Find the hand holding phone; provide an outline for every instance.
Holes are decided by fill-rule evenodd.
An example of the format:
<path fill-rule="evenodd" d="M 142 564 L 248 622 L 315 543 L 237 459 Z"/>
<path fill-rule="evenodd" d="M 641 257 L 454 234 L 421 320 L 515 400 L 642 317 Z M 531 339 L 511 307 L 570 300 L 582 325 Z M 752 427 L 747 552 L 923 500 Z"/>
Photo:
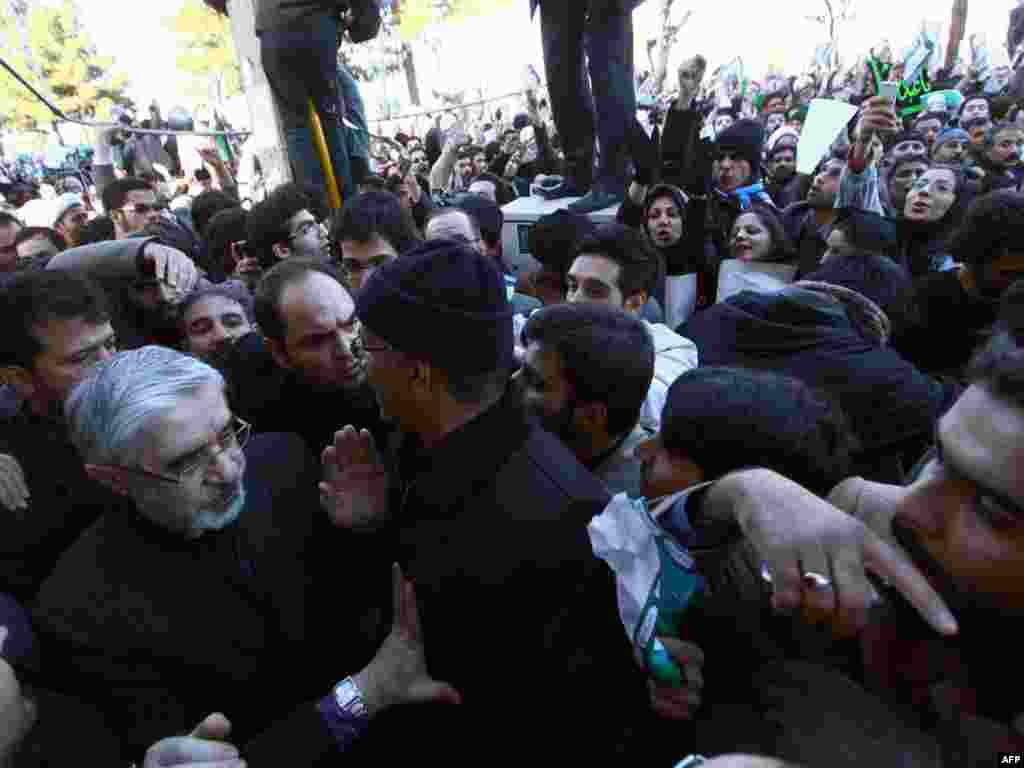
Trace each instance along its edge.
<path fill-rule="evenodd" d="M 879 90 L 878 95 L 889 100 L 893 107 L 895 107 L 898 96 L 899 83 L 894 81 L 884 81 L 879 84 Z"/>

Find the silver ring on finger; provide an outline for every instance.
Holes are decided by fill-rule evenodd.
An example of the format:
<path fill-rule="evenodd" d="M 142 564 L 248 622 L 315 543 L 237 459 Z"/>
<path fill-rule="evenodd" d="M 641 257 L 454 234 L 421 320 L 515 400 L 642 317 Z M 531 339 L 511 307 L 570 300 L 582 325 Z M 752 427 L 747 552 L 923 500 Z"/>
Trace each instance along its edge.
<path fill-rule="evenodd" d="M 803 580 L 806 587 L 813 589 L 827 589 L 832 587 L 832 583 L 830 579 L 818 573 L 809 571 L 803 574 Z"/>

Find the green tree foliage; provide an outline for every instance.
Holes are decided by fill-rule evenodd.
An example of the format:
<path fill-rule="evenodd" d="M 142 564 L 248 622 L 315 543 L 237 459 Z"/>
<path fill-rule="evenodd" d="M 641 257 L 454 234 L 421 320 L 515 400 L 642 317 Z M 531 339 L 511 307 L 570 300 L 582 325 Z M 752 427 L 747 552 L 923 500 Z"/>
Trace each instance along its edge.
<path fill-rule="evenodd" d="M 207 95 L 215 101 L 223 101 L 241 92 L 241 73 L 228 18 L 217 13 L 201 0 L 186 0 L 175 16 L 163 19 L 163 27 L 175 35 L 178 48 L 176 63 L 178 70 L 189 74 L 206 87 Z"/>
<path fill-rule="evenodd" d="M 99 55 L 80 19 L 77 6 L 70 0 L 56 4 L 28 3 L 12 0 L 0 13 L 0 55 L 28 81 L 71 118 L 109 121 L 114 105 L 130 106 L 132 101 L 125 96 L 128 79 L 127 75 L 114 69 L 113 57 Z M 49 109 L 4 71 L 0 76 L 0 123 L 22 131 L 44 131 L 52 122 L 53 116 Z"/>

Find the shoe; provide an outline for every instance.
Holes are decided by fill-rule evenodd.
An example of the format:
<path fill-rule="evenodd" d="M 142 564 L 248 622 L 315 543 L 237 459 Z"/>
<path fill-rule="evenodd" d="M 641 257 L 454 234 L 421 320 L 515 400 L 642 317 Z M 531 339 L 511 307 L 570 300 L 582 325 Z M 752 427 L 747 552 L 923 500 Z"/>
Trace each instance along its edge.
<path fill-rule="evenodd" d="M 616 205 L 623 204 L 625 197 L 625 191 L 623 187 L 614 188 L 604 187 L 596 183 L 588 194 L 568 206 L 569 211 L 580 214 L 589 214 Z"/>
<path fill-rule="evenodd" d="M 536 188 L 538 194 L 547 200 L 555 200 L 570 197 L 580 197 L 587 193 L 588 189 L 582 186 L 578 180 L 572 177 L 548 177 L 547 183 Z M 551 183 L 551 178 L 560 178 L 561 182 Z"/>

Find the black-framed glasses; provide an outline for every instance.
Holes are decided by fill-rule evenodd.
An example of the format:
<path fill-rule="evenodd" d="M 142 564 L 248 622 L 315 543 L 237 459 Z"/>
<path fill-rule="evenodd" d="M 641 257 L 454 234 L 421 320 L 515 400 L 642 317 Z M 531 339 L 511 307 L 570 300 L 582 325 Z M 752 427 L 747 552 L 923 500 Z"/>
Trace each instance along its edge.
<path fill-rule="evenodd" d="M 216 449 L 209 444 L 200 450 L 194 458 L 190 457 L 183 461 L 169 473 L 159 473 L 139 467 L 128 467 L 113 464 L 114 468 L 153 479 L 180 485 L 198 476 L 205 474 L 218 456 L 225 451 L 236 449 L 243 450 L 252 435 L 252 425 L 239 417 L 233 417 L 232 422 L 216 437 Z"/>

